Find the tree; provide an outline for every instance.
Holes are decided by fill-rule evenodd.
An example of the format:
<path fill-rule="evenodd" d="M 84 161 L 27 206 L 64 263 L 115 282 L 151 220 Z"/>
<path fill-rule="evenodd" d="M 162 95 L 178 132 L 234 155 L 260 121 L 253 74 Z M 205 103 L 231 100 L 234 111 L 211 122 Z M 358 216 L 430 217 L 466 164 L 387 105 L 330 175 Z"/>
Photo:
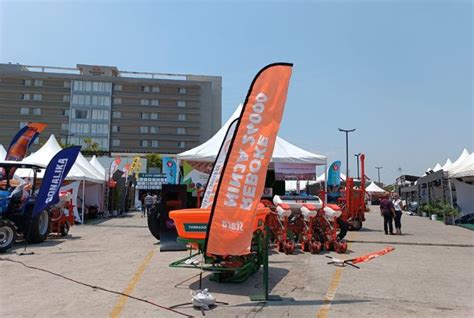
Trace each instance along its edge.
<path fill-rule="evenodd" d="M 84 138 L 85 147 L 84 150 L 91 151 L 98 151 L 100 149 L 100 145 L 98 143 L 94 142 L 92 138 L 88 137 L 86 138 Z"/>
<path fill-rule="evenodd" d="M 147 163 L 147 167 L 150 168 L 157 168 L 161 169 L 162 167 L 162 158 L 160 154 L 148 154 L 147 156 L 146 154 Z"/>

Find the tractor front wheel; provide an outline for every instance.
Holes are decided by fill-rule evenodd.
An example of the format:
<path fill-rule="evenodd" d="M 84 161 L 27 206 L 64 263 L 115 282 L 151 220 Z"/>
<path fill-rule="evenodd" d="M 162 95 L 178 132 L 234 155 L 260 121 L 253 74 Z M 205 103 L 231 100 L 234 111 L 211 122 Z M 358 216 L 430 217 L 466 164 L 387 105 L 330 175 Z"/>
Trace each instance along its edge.
<path fill-rule="evenodd" d="M 154 205 L 150 210 L 147 215 L 147 222 L 148 228 L 152 235 L 158 240 L 160 240 L 160 227 L 159 220 L 160 214 L 161 204 L 157 204 L 159 205 Z"/>
<path fill-rule="evenodd" d="M 293 240 L 287 239 L 284 243 L 283 245 L 285 254 L 293 254 L 295 249 L 295 242 Z"/>
<path fill-rule="evenodd" d="M 309 245 L 309 247 L 311 254 L 317 254 L 321 251 L 322 247 L 321 243 L 315 240 L 313 240 Z"/>
<path fill-rule="evenodd" d="M 4 253 L 8 251 L 11 248 L 15 241 L 16 237 L 16 233 L 14 225 L 11 222 L 7 221 L 0 221 L 0 253 Z"/>
<path fill-rule="evenodd" d="M 61 224 L 60 232 L 63 237 L 67 236 L 70 228 L 70 226 L 69 222 L 67 222 L 62 225 Z"/>

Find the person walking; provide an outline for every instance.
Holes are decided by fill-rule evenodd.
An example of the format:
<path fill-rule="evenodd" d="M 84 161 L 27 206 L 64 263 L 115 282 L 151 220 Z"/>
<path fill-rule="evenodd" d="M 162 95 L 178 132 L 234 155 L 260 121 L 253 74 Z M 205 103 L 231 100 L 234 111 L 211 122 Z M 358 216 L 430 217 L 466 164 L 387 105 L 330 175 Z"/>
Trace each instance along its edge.
<path fill-rule="evenodd" d="M 381 215 L 383 216 L 384 220 L 384 231 L 386 235 L 391 234 L 389 235 L 394 235 L 393 230 L 393 218 L 395 214 L 394 206 L 393 205 L 392 201 L 390 201 L 388 195 L 384 197 L 380 203 L 380 207 Z"/>
<path fill-rule="evenodd" d="M 394 207 L 395 213 L 395 217 L 394 215 L 396 233 L 397 235 L 401 235 L 401 227 L 402 207 L 402 201 L 399 196 L 398 194 L 394 194 L 393 200 L 392 202 Z"/>
<path fill-rule="evenodd" d="M 143 217 L 146 217 L 150 211 L 153 205 L 153 203 L 154 199 L 152 195 L 148 192 L 144 199 L 145 209 L 143 209 Z"/>

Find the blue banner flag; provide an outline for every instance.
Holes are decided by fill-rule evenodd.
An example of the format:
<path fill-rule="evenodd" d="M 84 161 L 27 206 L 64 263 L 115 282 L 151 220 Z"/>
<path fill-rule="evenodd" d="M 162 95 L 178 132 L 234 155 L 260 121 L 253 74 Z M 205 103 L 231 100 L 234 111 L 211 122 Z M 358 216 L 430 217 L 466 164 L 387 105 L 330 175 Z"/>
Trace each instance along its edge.
<path fill-rule="evenodd" d="M 175 159 L 174 159 L 170 157 L 163 157 L 162 160 L 162 170 L 165 175 L 166 173 L 166 183 L 169 184 L 174 184 L 176 183 L 177 165 Z"/>
<path fill-rule="evenodd" d="M 72 146 L 62 150 L 56 154 L 47 166 L 43 179 L 33 210 L 32 217 L 34 217 L 49 206 L 59 202 L 59 191 L 62 184 L 76 160 L 81 148 L 80 146 Z"/>
<path fill-rule="evenodd" d="M 340 187 L 340 173 L 341 161 L 336 161 L 331 164 L 331 165 L 328 170 L 327 177 L 327 184 L 328 194 L 327 192 L 328 198 L 328 203 L 336 203 L 340 195 L 339 189 Z"/>

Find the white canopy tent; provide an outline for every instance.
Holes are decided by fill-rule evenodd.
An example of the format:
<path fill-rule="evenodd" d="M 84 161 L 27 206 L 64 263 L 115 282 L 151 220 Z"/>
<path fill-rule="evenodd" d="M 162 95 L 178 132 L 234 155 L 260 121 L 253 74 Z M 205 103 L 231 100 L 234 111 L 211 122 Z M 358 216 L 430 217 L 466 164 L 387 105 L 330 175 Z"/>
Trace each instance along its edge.
<path fill-rule="evenodd" d="M 371 182 L 369 186 L 366 187 L 366 192 L 370 194 L 373 193 L 385 193 L 386 191 L 374 183 L 376 182 Z"/>
<path fill-rule="evenodd" d="M 105 180 L 106 175 L 106 171 L 105 169 L 97 159 L 98 158 L 94 155 L 89 162 L 98 172 L 99 174 L 102 178 L 102 180 Z"/>
<path fill-rule="evenodd" d="M 446 171 L 447 171 L 452 164 L 451 160 L 448 158 L 445 163 L 442 167 L 443 170 Z"/>
<path fill-rule="evenodd" d="M 442 167 L 438 162 L 433 169 L 434 172 L 441 170 L 442 170 Z"/>
<path fill-rule="evenodd" d="M 466 150 L 468 149 L 464 149 L 463 151 L 456 161 L 446 170 L 450 176 L 458 170 L 462 169 L 462 167 L 468 163 L 470 157 L 470 153 Z"/>
<path fill-rule="evenodd" d="M 2 144 L 0 144 L 0 160 L 4 160 L 6 156 L 7 152 L 5 148 L 4 148 Z"/>
<path fill-rule="evenodd" d="M 80 152 L 66 179 L 72 181 L 82 181 L 82 221 L 84 221 L 84 215 L 86 196 L 86 182 L 94 183 L 95 191 L 90 191 L 88 192 L 97 194 L 97 185 L 105 183 L 105 178 L 102 177 L 99 171 L 89 163 Z M 54 135 L 51 135 L 46 143 L 39 149 L 23 160 L 24 163 L 42 165 L 49 163 L 54 156 L 62 149 Z M 30 169 L 17 169 L 16 175 L 23 178 L 32 176 Z M 100 201 L 97 195 L 93 196 L 89 195 L 88 197 L 93 201 L 88 203 L 100 204 Z M 36 175 L 39 178 L 43 178 L 45 169 Z"/>
<path fill-rule="evenodd" d="M 187 160 L 207 162 L 214 162 L 227 131 L 232 121 L 239 117 L 242 109 L 242 104 L 240 104 L 228 120 L 215 135 L 201 145 L 177 155 L 177 160 Z M 302 163 L 320 165 L 327 165 L 327 158 L 324 156 L 312 153 L 296 146 L 277 136 L 271 162 L 284 163 Z"/>
<path fill-rule="evenodd" d="M 450 170 L 450 177 L 452 178 L 456 178 L 473 177 L 474 175 L 474 153 L 471 153 L 469 157 L 459 166 L 456 169 Z"/>

